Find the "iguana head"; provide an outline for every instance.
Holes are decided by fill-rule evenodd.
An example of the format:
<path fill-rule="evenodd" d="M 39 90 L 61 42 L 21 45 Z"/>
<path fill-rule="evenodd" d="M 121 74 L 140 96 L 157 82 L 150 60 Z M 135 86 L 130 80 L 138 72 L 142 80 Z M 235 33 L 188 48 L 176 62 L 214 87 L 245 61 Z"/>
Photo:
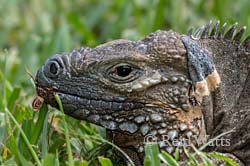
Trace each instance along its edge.
<path fill-rule="evenodd" d="M 83 48 L 67 53 L 58 54 L 48 59 L 37 73 L 36 82 L 38 96 L 44 98 L 45 102 L 53 106 L 57 107 L 54 97 L 55 92 L 60 96 L 64 109 L 65 113 L 78 119 L 82 119 L 102 126 L 108 129 L 132 134 L 136 133 L 140 135 L 163 133 L 167 134 L 170 130 L 170 136 L 174 137 L 179 134 L 179 136 L 182 129 L 184 134 L 187 127 L 198 128 L 192 125 L 198 125 L 194 120 L 199 121 L 201 117 L 199 113 L 194 113 L 192 110 L 196 103 L 195 99 L 190 98 L 190 93 L 192 82 L 188 73 L 186 51 L 180 35 L 172 31 L 158 31 L 151 34 L 144 39 L 138 41 L 118 40 L 106 43 L 95 48 Z"/>
<path fill-rule="evenodd" d="M 65 113 L 78 119 L 82 119 L 104 127 L 110 130 L 143 138 L 146 134 L 158 135 L 159 137 L 164 134 L 170 139 L 185 137 L 189 137 L 193 135 L 200 137 L 204 133 L 204 129 L 200 103 L 201 98 L 208 89 L 206 84 L 205 77 L 214 71 L 212 60 L 206 56 L 206 52 L 201 49 L 194 47 L 192 43 L 184 46 L 185 43 L 190 43 L 189 39 L 182 36 L 172 31 L 158 31 L 139 41 L 118 40 L 112 41 L 94 48 L 83 48 L 67 53 L 58 54 L 48 59 L 37 73 L 36 82 L 38 96 L 42 97 L 47 103 L 55 107 L 58 107 L 54 97 L 55 93 L 59 95 L 62 102 Z M 198 51 L 200 59 L 196 59 L 193 51 Z M 159 146 L 169 148 L 164 142 Z M 194 87 L 193 84 L 199 82 L 200 86 Z M 168 151 L 172 152 L 174 148 L 171 147 Z M 189 77 L 191 72 L 193 77 Z"/>

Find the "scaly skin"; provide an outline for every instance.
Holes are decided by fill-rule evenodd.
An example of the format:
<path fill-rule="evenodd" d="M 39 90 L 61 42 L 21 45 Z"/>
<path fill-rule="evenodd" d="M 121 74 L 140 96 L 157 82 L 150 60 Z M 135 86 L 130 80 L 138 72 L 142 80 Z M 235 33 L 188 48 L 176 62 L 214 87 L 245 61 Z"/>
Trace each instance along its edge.
<path fill-rule="evenodd" d="M 156 136 L 160 149 L 173 153 L 176 147 L 184 147 L 180 140 L 189 138 L 195 146 L 200 146 L 198 140 L 207 141 L 209 134 L 211 138 L 235 128 L 235 131 L 223 136 L 231 142 L 226 146 L 210 146 L 209 150 L 231 154 L 236 161 L 240 160 L 246 164 L 250 165 L 250 122 L 250 79 L 249 72 L 250 68 L 249 37 L 241 45 L 239 41 L 245 28 L 239 30 L 233 38 L 234 26 L 225 34 L 222 30 L 217 30 L 218 24 L 212 27 L 210 23 L 203 29 L 194 34 L 181 35 L 172 31 L 158 31 L 139 41 L 117 40 L 101 45 L 95 48 L 83 48 L 67 53 L 58 54 L 48 59 L 37 73 L 36 82 L 38 96 L 53 107 L 58 107 L 54 98 L 56 92 L 60 97 L 66 114 L 78 119 L 84 120 L 105 127 L 107 131 L 108 139 L 123 149 L 132 159 L 136 165 L 142 165 L 144 154 L 144 139 L 148 134 Z M 185 160 L 185 156 L 181 149 L 181 160 Z"/>

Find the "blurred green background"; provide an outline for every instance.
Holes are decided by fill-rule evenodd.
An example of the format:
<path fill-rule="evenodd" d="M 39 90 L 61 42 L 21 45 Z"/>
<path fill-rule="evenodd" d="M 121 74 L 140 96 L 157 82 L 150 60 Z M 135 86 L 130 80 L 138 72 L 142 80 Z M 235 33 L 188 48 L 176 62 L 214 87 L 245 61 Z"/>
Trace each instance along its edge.
<path fill-rule="evenodd" d="M 210 20 L 232 23 L 238 22 L 240 26 L 245 25 L 249 27 L 250 23 L 250 0 L 244 0 L 139 0 L 118 0 L 114 1 L 94 0 L 89 1 L 85 0 L 0 0 L 0 143 L 0 164 L 31 165 L 37 163 L 22 135 L 21 131 L 11 117 L 11 114 L 15 118 L 27 137 L 39 159 L 43 162 L 45 158 L 50 161 L 57 159 L 63 166 L 68 162 L 63 160 L 67 154 L 62 146 L 65 146 L 64 129 L 61 114 L 53 112 L 48 113 L 44 110 L 39 113 L 33 113 L 31 106 L 32 99 L 35 95 L 35 91 L 30 77 L 29 72 L 34 76 L 37 70 L 48 57 L 56 53 L 68 51 L 81 46 L 86 46 L 93 47 L 99 44 L 113 39 L 124 38 L 134 40 L 142 38 L 146 35 L 158 29 L 166 30 L 171 29 L 184 34 L 190 27 L 198 27 L 205 24 Z M 70 131 L 69 134 L 74 157 L 81 161 L 90 159 L 87 156 L 89 150 L 100 144 L 87 139 L 82 140 L 84 134 L 93 135 L 101 138 L 106 135 L 100 129 L 87 123 L 74 120 L 66 116 Z M 250 33 L 249 28 L 246 33 Z"/>

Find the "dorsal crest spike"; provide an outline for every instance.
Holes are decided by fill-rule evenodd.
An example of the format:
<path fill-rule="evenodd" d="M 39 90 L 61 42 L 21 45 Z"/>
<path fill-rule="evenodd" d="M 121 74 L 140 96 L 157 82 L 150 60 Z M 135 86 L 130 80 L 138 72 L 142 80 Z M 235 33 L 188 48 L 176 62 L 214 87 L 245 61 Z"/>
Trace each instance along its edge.
<path fill-rule="evenodd" d="M 186 33 L 187 36 L 191 36 L 193 33 L 194 28 L 193 27 L 189 29 Z"/>
<path fill-rule="evenodd" d="M 212 31 L 211 29 L 210 38 L 217 38 L 218 29 L 220 22 L 219 20 L 218 20 L 215 25 L 214 24 Z"/>
<path fill-rule="evenodd" d="M 205 27 L 201 35 L 201 38 L 207 38 L 209 35 L 210 28 L 212 23 L 211 19 L 209 22 Z"/>
<path fill-rule="evenodd" d="M 199 28 L 198 28 L 196 32 L 194 33 L 193 37 L 196 38 L 200 38 L 201 33 L 203 32 L 204 26 L 203 26 Z"/>
<path fill-rule="evenodd" d="M 235 41 L 239 43 L 241 42 L 241 39 L 243 35 L 246 30 L 246 26 L 241 27 L 240 29 L 235 35 L 233 39 Z"/>
<path fill-rule="evenodd" d="M 225 27 L 226 28 L 227 27 L 227 23 L 224 23 L 222 27 L 221 26 L 221 30 L 220 30 L 218 35 L 220 38 L 224 38 Z"/>
<path fill-rule="evenodd" d="M 230 39 L 232 39 L 236 29 L 238 25 L 237 21 L 236 23 L 232 25 L 226 33 L 224 37 L 226 39 L 232 40 Z"/>

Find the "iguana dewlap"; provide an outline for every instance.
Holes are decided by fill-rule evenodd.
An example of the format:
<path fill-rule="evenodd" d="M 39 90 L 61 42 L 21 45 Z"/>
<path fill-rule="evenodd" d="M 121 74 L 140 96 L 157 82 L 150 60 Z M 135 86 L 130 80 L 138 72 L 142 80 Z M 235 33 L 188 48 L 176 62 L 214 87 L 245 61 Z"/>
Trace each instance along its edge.
<path fill-rule="evenodd" d="M 93 48 L 84 47 L 69 53 L 63 53 L 57 54 L 47 60 L 37 73 L 36 79 L 37 93 L 39 97 L 35 101 L 35 107 L 39 107 L 43 101 L 54 107 L 58 107 L 54 97 L 55 92 L 60 96 L 65 114 L 102 126 L 107 129 L 108 138 L 125 151 L 138 166 L 143 162 L 144 150 L 144 138 L 151 134 L 156 137 L 160 148 L 170 153 L 174 152 L 177 147 L 183 148 L 182 139 L 191 138 L 191 143 L 198 146 L 197 139 L 205 141 L 227 131 L 234 129 L 234 131 L 223 136 L 227 144 L 219 144 L 209 147 L 208 150 L 231 154 L 245 164 L 250 166 L 250 36 L 241 42 L 245 27 L 236 30 L 237 23 L 230 27 L 228 31 L 224 34 L 225 24 L 220 29 L 218 21 L 213 27 L 210 22 L 203 28 L 198 29 L 194 34 L 191 30 L 188 34 L 181 35 L 173 31 L 163 31 L 159 30 L 138 41 L 120 40 L 112 41 Z M 163 140 L 167 138 L 169 142 Z M 178 143 L 173 144 L 174 140 Z M 184 153 L 181 157 L 185 158 Z"/>

